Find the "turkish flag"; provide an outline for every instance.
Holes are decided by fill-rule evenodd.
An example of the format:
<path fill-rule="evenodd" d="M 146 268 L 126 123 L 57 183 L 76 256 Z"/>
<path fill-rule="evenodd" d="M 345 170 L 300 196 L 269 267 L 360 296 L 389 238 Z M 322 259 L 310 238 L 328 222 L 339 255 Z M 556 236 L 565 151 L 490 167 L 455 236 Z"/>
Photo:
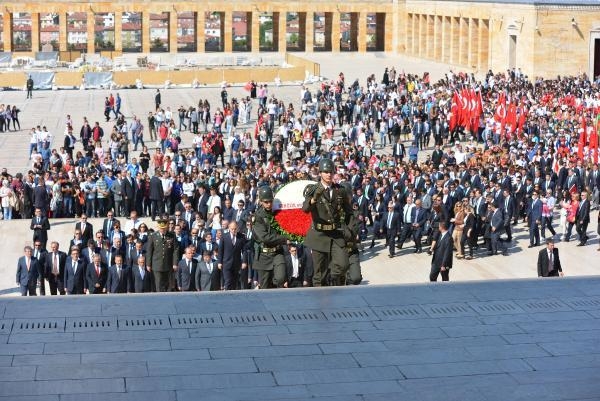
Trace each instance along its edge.
<path fill-rule="evenodd" d="M 496 110 L 494 115 L 494 119 L 498 122 L 504 122 L 504 121 L 506 117 L 506 97 L 504 93 L 501 93 L 498 99 Z"/>
<path fill-rule="evenodd" d="M 584 156 L 585 137 L 585 133 L 584 130 L 581 130 L 579 137 L 578 144 L 578 150 L 577 155 L 579 160 L 583 160 Z"/>
<path fill-rule="evenodd" d="M 593 161 L 594 163 L 598 163 L 598 137 L 596 129 L 593 126 L 592 128 L 589 140 L 589 145 L 592 152 Z"/>
<path fill-rule="evenodd" d="M 459 116 L 460 111 L 460 107 L 459 105 L 460 101 L 458 97 L 458 94 L 455 92 L 452 98 L 451 108 L 451 112 L 449 124 L 450 131 L 454 131 L 460 119 Z"/>

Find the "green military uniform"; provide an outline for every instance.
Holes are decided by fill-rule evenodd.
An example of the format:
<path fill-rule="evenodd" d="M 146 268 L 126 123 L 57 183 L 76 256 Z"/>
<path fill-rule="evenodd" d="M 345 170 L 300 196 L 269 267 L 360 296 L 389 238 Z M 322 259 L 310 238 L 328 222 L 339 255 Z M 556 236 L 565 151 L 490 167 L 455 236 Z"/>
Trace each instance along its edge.
<path fill-rule="evenodd" d="M 353 210 L 353 219 L 350 226 L 348 227 L 352 233 L 352 240 L 348 241 L 347 248 L 349 255 L 349 267 L 347 277 L 347 284 L 356 285 L 360 284 L 362 280 L 359 251 L 358 246 L 359 242 L 358 237 L 360 228 L 359 219 L 359 210 Z"/>
<path fill-rule="evenodd" d="M 345 188 L 333 183 L 330 188 L 326 188 L 319 182 L 315 185 L 310 185 L 305 189 L 304 196 L 303 210 L 312 214 L 312 224 L 307 234 L 304 244 L 312 250 L 314 271 L 313 282 L 314 287 L 328 285 L 328 273 L 330 273 L 331 283 L 335 285 L 344 285 L 349 265 L 349 255 L 346 248 L 348 242 L 352 237 L 351 230 L 347 227 L 352 225 L 353 216 L 351 207 Z M 319 163 L 319 172 L 333 172 L 334 168 L 332 160 L 322 159 Z"/>
<path fill-rule="evenodd" d="M 272 228 L 270 223 L 272 216 L 272 212 L 261 206 L 257 209 L 252 229 L 255 246 L 253 265 L 253 269 L 258 271 L 260 284 L 260 288 L 265 289 L 277 287 L 282 288 L 286 280 L 285 260 L 282 245 L 287 243 L 287 238 L 277 232 Z M 261 187 L 258 191 L 259 201 L 273 200 L 273 195 L 272 190 L 268 187 Z"/>
<path fill-rule="evenodd" d="M 179 248 L 178 242 L 173 232 L 167 232 L 163 235 L 158 231 L 149 235 L 147 243 L 146 262 L 147 266 L 151 267 L 154 276 L 156 289 L 159 292 L 167 292 L 169 285 L 169 279 L 170 275 L 173 271 L 173 266 L 177 266 L 178 262 Z M 159 220 L 158 224 L 168 224 Z"/>

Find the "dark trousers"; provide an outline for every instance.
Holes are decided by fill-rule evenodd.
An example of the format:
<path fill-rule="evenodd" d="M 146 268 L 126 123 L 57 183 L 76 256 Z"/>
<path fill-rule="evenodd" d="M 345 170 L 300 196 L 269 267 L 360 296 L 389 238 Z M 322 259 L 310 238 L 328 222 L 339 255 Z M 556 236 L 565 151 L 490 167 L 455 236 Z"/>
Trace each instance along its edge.
<path fill-rule="evenodd" d="M 388 230 L 387 232 L 386 239 L 390 255 L 393 256 L 395 255 L 396 232 L 393 230 Z"/>
<path fill-rule="evenodd" d="M 59 292 L 61 296 L 65 294 L 64 284 L 62 278 L 60 278 L 60 275 L 56 275 L 50 274 L 49 278 L 48 276 L 48 281 L 50 289 L 50 294 L 53 295 L 57 295 Z"/>
<path fill-rule="evenodd" d="M 164 213 L 164 207 L 161 200 L 151 200 L 151 208 L 152 220 L 154 221 L 157 214 L 160 216 L 160 215 Z"/>
<path fill-rule="evenodd" d="M 313 286 L 316 287 L 325 286 L 329 285 L 329 278 L 334 285 L 344 285 L 347 272 L 349 265 L 349 255 L 345 248 L 342 248 L 334 242 L 332 241 L 330 253 L 313 250 L 312 252 L 314 269 L 313 280 Z"/>
<path fill-rule="evenodd" d="M 540 242 L 540 238 L 539 227 L 538 223 L 534 221 L 530 224 L 529 229 L 530 245 L 539 245 Z"/>
<path fill-rule="evenodd" d="M 40 282 L 40 296 L 44 296 L 46 295 L 45 286 L 45 278 L 41 277 L 39 278 Z"/>
<path fill-rule="evenodd" d="M 288 288 L 294 288 L 303 287 L 303 282 L 302 278 L 296 277 L 297 278 L 291 277 L 288 282 Z"/>
<path fill-rule="evenodd" d="M 578 223 L 576 226 L 576 230 L 579 236 L 579 239 L 581 243 L 583 243 L 587 242 L 588 238 L 586 233 L 588 224 L 589 223 L 585 222 L 581 224 Z"/>
<path fill-rule="evenodd" d="M 31 281 L 26 285 L 20 285 L 20 290 L 21 296 L 35 296 L 37 295 L 36 290 L 36 283 L 35 281 Z"/>
<path fill-rule="evenodd" d="M 410 238 L 412 234 L 412 228 L 411 223 L 404 223 L 402 227 L 399 238 L 400 246 L 401 249 L 403 244 L 406 240 L 406 239 Z"/>
<path fill-rule="evenodd" d="M 224 286 L 225 290 L 236 290 L 240 289 L 239 284 L 239 269 L 233 266 L 227 269 L 223 269 L 224 282 Z"/>
<path fill-rule="evenodd" d="M 413 239 L 415 243 L 415 247 L 418 251 L 422 250 L 421 242 L 423 230 L 422 227 L 420 227 L 413 230 Z"/>
<path fill-rule="evenodd" d="M 552 226 L 552 217 L 550 216 L 544 216 L 546 217 L 542 217 L 541 232 L 542 239 L 543 238 L 545 238 L 545 232 L 546 228 L 553 234 L 551 235 L 556 235 L 556 232 Z"/>
<path fill-rule="evenodd" d="M 282 288 L 285 281 L 285 269 L 277 268 L 273 270 L 258 270 L 259 283 L 261 289 Z"/>
<path fill-rule="evenodd" d="M 441 273 L 442 281 L 449 281 L 449 271 L 447 268 L 445 271 L 441 271 L 439 268 L 432 266 L 430 274 L 430 278 L 429 276 L 431 282 L 436 282 L 439 274 L 440 275 Z"/>
<path fill-rule="evenodd" d="M 159 271 L 153 270 L 153 274 L 155 282 L 156 291 L 159 292 L 167 292 L 169 289 L 170 276 L 170 272 L 168 271 Z"/>

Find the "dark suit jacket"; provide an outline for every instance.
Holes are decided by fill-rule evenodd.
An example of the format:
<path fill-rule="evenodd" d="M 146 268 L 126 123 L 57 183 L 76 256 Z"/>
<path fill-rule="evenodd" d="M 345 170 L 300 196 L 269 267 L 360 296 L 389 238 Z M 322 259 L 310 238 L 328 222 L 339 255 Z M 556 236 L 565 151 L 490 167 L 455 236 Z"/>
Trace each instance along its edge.
<path fill-rule="evenodd" d="M 589 223 L 590 219 L 590 204 L 589 200 L 585 199 L 580 202 L 577 212 L 576 216 L 577 224 L 585 223 Z"/>
<path fill-rule="evenodd" d="M 121 185 L 121 192 L 123 199 L 124 200 L 128 200 L 126 201 L 133 202 L 134 201 L 135 193 L 135 187 L 129 179 L 123 179 Z"/>
<path fill-rule="evenodd" d="M 48 252 L 44 254 L 44 259 L 43 263 L 44 269 L 44 277 L 51 277 L 54 259 L 54 252 Z M 57 251 L 58 261 L 58 265 L 59 271 L 58 278 L 62 280 L 64 276 L 65 263 L 67 258 L 67 254 L 61 251 Z"/>
<path fill-rule="evenodd" d="M 537 221 L 541 220 L 542 214 L 542 203 L 540 199 L 538 198 L 534 204 L 533 198 L 530 202 L 530 204 L 528 207 L 528 213 L 527 211 L 528 218 L 528 222 L 530 226 L 534 224 L 536 220 Z"/>
<path fill-rule="evenodd" d="M 149 198 L 151 200 L 163 200 L 164 196 L 164 193 L 161 180 L 158 177 L 154 176 L 150 179 L 150 183 Z"/>
<path fill-rule="evenodd" d="M 509 224 L 511 219 L 513 218 L 516 212 L 516 208 L 515 199 L 511 196 L 509 194 L 508 201 L 508 206 L 506 203 L 506 199 L 502 202 L 501 208 L 503 209 L 505 221 L 505 225 Z"/>
<path fill-rule="evenodd" d="M 187 264 L 188 263 L 187 259 L 183 258 L 179 263 L 176 277 L 177 279 L 177 286 L 183 291 L 192 291 L 197 289 L 196 284 L 196 277 L 197 261 L 194 259 L 191 260 L 191 273 Z"/>
<path fill-rule="evenodd" d="M 130 291 L 137 293 L 144 293 L 151 292 L 152 288 L 151 279 L 151 273 L 146 270 L 145 273 L 144 278 L 142 279 L 139 271 L 139 267 L 136 262 L 131 268 L 131 280 Z"/>
<path fill-rule="evenodd" d="M 72 260 L 70 256 L 68 256 L 65 263 L 65 269 L 64 282 L 65 288 L 68 294 L 83 294 L 85 273 L 85 263 L 82 259 L 78 259 L 76 263 L 77 267 L 76 272 L 73 271 Z"/>
<path fill-rule="evenodd" d="M 39 185 L 33 188 L 32 197 L 32 203 L 34 208 L 40 208 L 44 213 L 48 209 L 49 203 L 49 199 L 46 187 L 42 185 Z"/>
<path fill-rule="evenodd" d="M 31 221 L 30 228 L 33 232 L 33 241 L 39 240 L 43 243 L 46 243 L 48 239 L 47 231 L 50 230 L 50 225 L 49 220 L 45 217 L 41 217 L 38 225 L 37 221 L 37 217 L 34 216 Z M 42 227 L 36 227 L 39 225 Z"/>
<path fill-rule="evenodd" d="M 195 282 L 196 280 L 196 288 L 201 291 L 219 291 L 221 288 L 221 271 L 217 267 L 217 263 L 212 261 L 207 263 L 212 264 L 212 274 L 208 269 L 207 264 L 201 259 L 197 264 Z"/>
<path fill-rule="evenodd" d="M 26 259 L 24 255 L 18 259 L 16 275 L 16 282 L 23 286 L 33 285 L 36 283 L 39 276 L 40 265 L 36 258 L 32 257 L 30 261 L 30 268 L 28 272 L 27 268 Z"/>
<path fill-rule="evenodd" d="M 452 254 L 453 248 L 451 236 L 449 232 L 446 232 L 442 238 L 436 242 L 435 246 L 433 250 L 432 262 L 432 270 L 440 270 L 442 266 L 448 269 L 452 268 L 453 259 Z"/>
<path fill-rule="evenodd" d="M 222 266 L 223 271 L 233 271 L 234 269 L 239 270 L 242 262 L 242 252 L 244 248 L 245 237 L 239 233 L 236 233 L 236 243 L 233 245 L 230 234 L 228 233 L 223 235 L 222 240 L 222 246 L 220 250 L 219 249 L 218 263 L 223 265 Z"/>
<path fill-rule="evenodd" d="M 77 222 L 74 229 L 82 231 L 81 232 L 81 236 L 84 246 L 85 247 L 90 239 L 93 239 L 94 232 L 92 224 L 86 222 L 85 228 L 85 232 L 81 230 L 81 222 Z"/>
<path fill-rule="evenodd" d="M 108 268 L 108 272 L 106 284 L 106 289 L 108 293 L 125 293 L 129 291 L 130 285 L 130 280 L 131 270 L 125 264 L 121 264 L 121 278 L 119 278 L 116 265 L 113 265 Z"/>
<path fill-rule="evenodd" d="M 400 213 L 395 211 L 394 210 L 392 217 L 391 225 L 391 229 L 388 228 L 388 224 L 389 212 L 384 212 L 380 222 L 381 223 L 381 227 L 386 233 L 387 237 L 392 237 L 396 235 L 400 227 Z"/>
<path fill-rule="evenodd" d="M 538 257 L 537 265 L 538 277 L 548 277 L 549 272 L 548 269 L 549 261 L 547 248 L 540 250 Z M 554 271 L 562 272 L 562 269 L 560 261 L 558 248 L 554 248 L 553 253 Z"/>
<path fill-rule="evenodd" d="M 97 274 L 95 266 L 93 263 L 89 263 L 86 269 L 85 280 L 85 287 L 89 292 L 91 294 L 99 294 L 103 293 L 103 289 L 106 287 L 106 283 L 108 275 L 108 269 L 104 263 L 100 263 L 100 274 Z M 96 287 L 96 284 L 99 284 L 99 287 Z"/>
<path fill-rule="evenodd" d="M 113 229 L 115 222 L 116 222 L 120 221 L 114 218 L 112 220 L 112 224 L 109 228 L 109 221 L 111 221 L 107 218 L 105 219 L 104 219 L 102 228 L 106 238 L 109 238 L 109 236 L 113 230 Z"/>
<path fill-rule="evenodd" d="M 301 281 L 309 281 L 306 275 L 305 270 L 305 266 L 304 262 L 297 252 L 298 266 L 298 274 L 297 278 Z M 286 275 L 287 279 L 289 282 L 293 276 L 293 268 L 292 259 L 290 254 L 285 254 Z"/>

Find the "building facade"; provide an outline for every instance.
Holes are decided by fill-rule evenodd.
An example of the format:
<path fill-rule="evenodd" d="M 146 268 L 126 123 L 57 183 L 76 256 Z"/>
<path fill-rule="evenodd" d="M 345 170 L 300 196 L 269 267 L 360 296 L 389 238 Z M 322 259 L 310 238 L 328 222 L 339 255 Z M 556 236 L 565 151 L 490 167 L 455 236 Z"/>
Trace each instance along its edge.
<path fill-rule="evenodd" d="M 517 67 L 530 76 L 552 76 L 585 72 L 594 76 L 600 75 L 600 3 L 596 0 L 515 0 L 511 1 L 391 0 L 351 0 L 341 3 L 306 0 L 301 2 L 236 0 L 229 2 L 148 0 L 143 2 L 128 0 L 108 2 L 100 0 L 11 0 L 3 2 L 0 12 L 0 51 L 26 55 L 51 47 L 61 52 L 72 51 L 93 52 L 110 51 L 114 56 L 126 52 L 150 53 L 155 52 L 277 52 L 296 51 L 355 52 L 386 51 L 443 63 L 470 71 L 481 72 Z"/>

